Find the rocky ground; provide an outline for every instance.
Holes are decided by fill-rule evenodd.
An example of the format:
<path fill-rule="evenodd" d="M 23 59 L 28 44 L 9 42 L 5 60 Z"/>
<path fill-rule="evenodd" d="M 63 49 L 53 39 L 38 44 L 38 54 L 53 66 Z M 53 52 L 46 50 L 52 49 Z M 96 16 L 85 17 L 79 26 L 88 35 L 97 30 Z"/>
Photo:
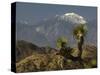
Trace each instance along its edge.
<path fill-rule="evenodd" d="M 83 53 L 81 59 L 82 57 L 81 64 L 79 60 L 75 60 L 69 59 L 65 57 L 60 54 L 59 55 L 59 50 L 57 50 L 53 48 L 43 47 L 39 47 L 31 43 L 30 43 L 23 41 L 18 41 L 16 45 L 16 71 L 19 72 L 30 72 L 45 71 L 60 70 L 76 69 L 92 68 L 96 68 L 97 66 L 97 50 L 96 46 L 92 45 L 84 45 L 83 49 Z M 73 57 L 77 57 L 78 56 L 79 50 L 76 48 L 72 48 L 72 50 L 71 54 Z"/>

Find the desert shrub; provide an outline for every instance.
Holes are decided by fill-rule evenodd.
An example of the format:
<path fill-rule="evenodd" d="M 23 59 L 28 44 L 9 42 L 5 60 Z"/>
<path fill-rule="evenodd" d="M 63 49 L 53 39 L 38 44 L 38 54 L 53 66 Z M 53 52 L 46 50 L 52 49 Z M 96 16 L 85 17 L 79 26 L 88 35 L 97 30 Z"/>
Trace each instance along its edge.
<path fill-rule="evenodd" d="M 49 63 L 47 67 L 48 67 L 48 70 L 56 70 L 63 69 L 64 65 L 64 57 L 60 55 L 55 55 L 52 59 L 50 63 Z"/>

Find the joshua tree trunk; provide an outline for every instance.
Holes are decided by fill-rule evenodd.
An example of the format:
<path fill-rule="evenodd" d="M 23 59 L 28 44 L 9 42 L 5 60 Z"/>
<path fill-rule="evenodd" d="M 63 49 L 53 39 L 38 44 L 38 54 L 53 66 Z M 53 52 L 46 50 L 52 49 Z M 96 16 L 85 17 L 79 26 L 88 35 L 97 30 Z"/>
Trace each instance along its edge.
<path fill-rule="evenodd" d="M 81 35 L 80 40 L 78 43 L 78 48 L 80 52 L 79 55 L 80 60 L 81 59 L 82 51 L 83 50 L 82 47 L 84 43 L 84 37 L 82 36 Z"/>
<path fill-rule="evenodd" d="M 78 47 L 79 51 L 80 51 L 79 56 L 78 58 L 80 63 L 83 69 L 84 67 L 84 66 L 81 58 L 83 49 L 82 48 L 82 47 L 84 43 L 84 37 L 82 36 L 81 35 L 80 40 L 78 43 Z"/>

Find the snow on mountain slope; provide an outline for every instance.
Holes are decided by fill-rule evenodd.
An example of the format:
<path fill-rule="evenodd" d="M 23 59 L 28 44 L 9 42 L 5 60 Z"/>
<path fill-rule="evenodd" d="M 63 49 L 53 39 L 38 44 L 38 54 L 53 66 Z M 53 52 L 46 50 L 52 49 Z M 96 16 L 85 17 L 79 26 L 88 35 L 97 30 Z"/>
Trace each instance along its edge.
<path fill-rule="evenodd" d="M 76 23 L 77 24 L 81 24 L 79 23 L 84 24 L 86 23 L 86 20 L 81 16 L 77 14 L 72 12 L 73 13 L 65 13 L 64 15 L 60 16 L 61 18 L 62 19 L 66 21 L 68 21 L 75 24 Z"/>

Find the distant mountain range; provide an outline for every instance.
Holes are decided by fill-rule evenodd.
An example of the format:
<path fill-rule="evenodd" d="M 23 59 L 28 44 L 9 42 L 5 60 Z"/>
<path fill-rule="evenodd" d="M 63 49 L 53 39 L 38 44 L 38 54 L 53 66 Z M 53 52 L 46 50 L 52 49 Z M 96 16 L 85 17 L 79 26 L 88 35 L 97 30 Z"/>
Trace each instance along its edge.
<path fill-rule="evenodd" d="M 25 40 L 33 43 L 39 46 L 50 46 L 55 48 L 56 46 L 56 41 L 58 37 L 63 36 L 67 37 L 68 41 L 69 41 L 69 45 L 74 45 L 75 43 L 75 38 L 74 40 L 72 31 L 75 26 L 81 23 L 83 24 L 86 23 L 88 28 L 88 33 L 86 37 L 86 43 L 93 43 L 95 45 L 97 42 L 97 24 L 96 19 L 90 21 L 86 21 L 83 17 L 75 13 L 67 13 L 63 15 L 55 15 L 54 17 L 45 19 L 46 20 L 43 20 L 34 25 L 29 25 L 28 23 L 20 22 L 22 23 L 18 22 L 17 21 L 16 26 L 17 32 L 16 30 L 17 37 L 16 35 L 17 40 Z"/>

